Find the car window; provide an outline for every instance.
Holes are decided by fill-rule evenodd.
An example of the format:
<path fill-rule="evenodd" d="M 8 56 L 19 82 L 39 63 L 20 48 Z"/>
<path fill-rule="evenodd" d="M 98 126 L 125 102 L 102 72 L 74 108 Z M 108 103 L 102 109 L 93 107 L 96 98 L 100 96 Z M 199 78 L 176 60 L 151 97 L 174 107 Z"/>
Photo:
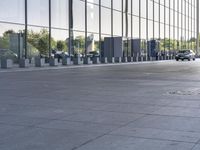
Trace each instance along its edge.
<path fill-rule="evenodd" d="M 177 52 L 179 53 L 185 53 L 187 51 L 182 51 L 184 50 Z"/>
<path fill-rule="evenodd" d="M 187 54 L 190 53 L 190 50 L 188 50 L 184 52 Z"/>

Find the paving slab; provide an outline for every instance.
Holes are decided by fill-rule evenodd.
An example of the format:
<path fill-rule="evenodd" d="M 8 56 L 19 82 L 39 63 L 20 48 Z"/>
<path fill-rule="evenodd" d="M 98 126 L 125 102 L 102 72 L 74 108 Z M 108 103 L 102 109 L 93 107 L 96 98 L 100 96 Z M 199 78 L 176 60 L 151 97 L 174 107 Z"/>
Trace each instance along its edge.
<path fill-rule="evenodd" d="M 141 128 L 127 127 L 123 127 L 119 129 L 114 131 L 111 133 L 109 134 L 114 135 L 128 136 L 131 137 L 142 138 L 158 140 L 165 140 L 181 142 L 196 143 L 199 141 L 200 137 L 200 133 L 198 132 L 181 131 L 169 130 L 162 129 L 146 128 Z"/>
<path fill-rule="evenodd" d="M 194 146 L 192 150 L 199 150 L 200 148 L 200 144 L 196 144 L 198 145 Z"/>
<path fill-rule="evenodd" d="M 166 141 L 156 140 L 147 139 L 137 138 L 127 137 L 121 136 L 117 136 L 107 135 L 83 146 L 76 150 L 191 150 L 191 149 L 195 144 L 179 142 Z"/>
<path fill-rule="evenodd" d="M 14 115 L 0 115 L 0 124 L 5 124 L 9 126 L 9 125 L 18 126 L 34 126 L 38 124 L 46 123 L 50 121 L 50 119 L 39 118 L 35 117 L 20 116 Z"/>
<path fill-rule="evenodd" d="M 99 135 L 94 133 L 90 133 L 74 132 L 66 130 L 45 129 L 40 129 L 34 128 L 27 131 L 25 129 L 25 131 L 9 137 L 2 142 L 4 143 L 0 143 L 0 149 L 3 150 L 65 150 L 71 150 L 98 137 Z"/>
<path fill-rule="evenodd" d="M 177 107 L 163 107 L 165 108 L 160 108 L 160 109 L 154 112 L 151 113 L 154 114 L 161 115 L 176 116 L 191 117 L 196 117 L 200 118 L 200 109 L 198 108 L 193 108 Z"/>
<path fill-rule="evenodd" d="M 37 127 L 51 129 L 65 129 L 71 131 L 79 132 L 83 132 L 96 133 L 105 134 L 112 131 L 120 126 L 114 125 L 107 125 L 95 123 L 88 122 L 68 121 L 56 120 L 54 121 L 50 121 L 52 122 L 45 123 L 38 125 L 36 125 Z"/>
<path fill-rule="evenodd" d="M 200 133 L 200 114 L 199 110 L 200 104 L 200 64 L 198 59 L 194 62 L 182 62 L 168 61 L 148 63 L 135 63 L 104 65 L 57 67 L 32 68 L 0 70 L 0 149 L 5 150 L 107 150 L 195 150 L 199 149 Z"/>
<path fill-rule="evenodd" d="M 90 122 L 103 124 L 114 125 L 125 125 L 138 119 L 144 116 L 140 114 L 133 114 L 125 113 L 115 112 L 97 111 L 83 111 L 81 112 L 61 119 L 75 121 Z"/>
<path fill-rule="evenodd" d="M 158 107 L 160 106 L 143 105 L 139 104 L 108 104 L 106 105 L 94 108 L 96 110 L 108 111 L 129 113 L 137 113 L 146 114 L 150 114 L 150 113 L 160 109 L 163 106 Z"/>
<path fill-rule="evenodd" d="M 140 119 L 139 119 L 133 123 L 131 123 L 127 126 L 130 127 L 136 127 L 149 128 L 165 130 L 181 131 L 196 132 L 200 132 L 200 128 L 199 123 L 200 125 L 200 118 L 186 117 L 171 116 L 153 115 L 148 115 L 144 117 Z"/>

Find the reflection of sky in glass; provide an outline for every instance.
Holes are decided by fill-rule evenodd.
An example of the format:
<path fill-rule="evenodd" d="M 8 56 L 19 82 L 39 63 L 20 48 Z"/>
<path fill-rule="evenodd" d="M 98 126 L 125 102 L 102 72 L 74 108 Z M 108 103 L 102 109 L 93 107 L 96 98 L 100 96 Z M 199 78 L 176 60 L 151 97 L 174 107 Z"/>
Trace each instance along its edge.
<path fill-rule="evenodd" d="M 73 21 L 74 25 L 73 23 L 74 27 L 74 30 L 84 31 L 85 27 L 85 2 L 78 0 L 73 0 L 73 19 L 74 23 Z"/>
<path fill-rule="evenodd" d="M 0 0 L 0 7 L 1 5 L 0 14 L 0 21 L 11 22 L 19 23 L 24 24 L 24 0 Z M 28 25 L 47 26 L 48 28 L 48 22 L 49 18 L 48 11 L 48 0 L 28 0 Z M 68 0 L 52 0 L 52 27 L 67 29 L 68 27 L 68 16 L 67 12 L 68 6 Z M 73 0 L 74 4 L 74 29 L 84 31 L 85 27 L 84 28 L 85 23 L 84 18 L 85 18 L 84 11 L 85 13 L 84 6 L 84 0 Z M 88 31 L 93 32 L 98 32 L 98 9 L 97 11 L 98 6 L 90 3 L 97 3 L 99 0 L 88 0 Z M 109 13 L 101 17 L 103 23 L 102 27 L 102 31 L 110 32 L 110 30 L 104 28 L 110 28 L 110 10 L 106 11 L 101 14 Z M 133 0 L 133 11 L 134 15 L 139 15 L 139 0 Z M 10 27 L 10 29 L 17 29 L 15 25 L 0 25 L 0 36 L 6 30 Z M 134 37 L 139 35 L 138 34 L 138 19 L 133 20 L 133 29 L 137 30 L 137 31 L 133 31 Z M 113 0 L 114 9 L 121 10 L 121 0 Z M 155 14 L 155 18 L 160 19 L 160 21 L 164 22 L 164 7 L 161 7 L 161 18 L 158 18 L 158 10 Z M 146 6 L 146 0 L 141 0 L 142 8 L 143 8 L 141 12 L 142 16 L 145 17 Z M 145 38 L 146 22 L 142 20 L 141 25 L 142 30 L 141 36 Z M 152 4 L 152 0 L 149 0 L 149 18 L 153 19 L 152 8 L 153 10 Z M 110 7 L 112 1 L 108 0 L 102 0 L 102 5 L 106 7 Z M 149 24 L 149 36 L 152 36 L 153 25 L 150 21 Z M 117 24 L 117 20 L 114 20 L 115 26 L 114 30 L 121 28 L 121 25 Z M 56 30 L 53 35 L 57 38 L 61 37 L 60 33 L 56 34 Z M 157 23 L 155 28 L 156 36 L 158 33 L 158 26 Z M 161 25 L 161 35 L 163 35 L 163 25 Z M 169 19 L 169 15 L 167 14 L 165 19 Z M 166 5 L 169 5 L 169 1 L 166 0 Z M 167 34 L 169 29 L 167 27 L 166 29 Z M 129 28 L 130 26 L 130 16 L 129 18 Z M 161 0 L 162 4 L 165 0 Z M 154 8 L 158 9 L 158 5 Z M 167 9 L 166 12 L 170 12 Z M 177 4 L 177 1 L 174 2 Z M 166 21 L 167 23 L 170 21 Z M 157 0 L 154 1 L 158 2 Z M 130 3 L 129 6 L 130 9 Z M 104 11 L 104 9 L 101 10 Z M 120 15 L 115 15 L 118 16 Z M 120 19 L 122 18 L 117 18 Z M 67 31 L 62 31 L 65 32 Z"/>
<path fill-rule="evenodd" d="M 94 3 L 94 0 L 87 0 L 87 2 L 92 3 Z"/>
<path fill-rule="evenodd" d="M 93 32 L 98 33 L 99 31 L 99 7 L 96 5 L 89 3 L 88 2 L 87 13 L 88 13 L 87 24 L 88 26 L 87 27 L 89 32 Z"/>
<path fill-rule="evenodd" d="M 33 25 L 37 25 L 48 26 L 49 15 L 48 12 L 49 12 L 48 7 L 48 0 L 28 0 L 28 24 Z"/>
<path fill-rule="evenodd" d="M 66 30 L 62 30 L 52 29 L 51 33 L 52 31 L 51 35 L 52 33 L 52 38 L 54 38 L 54 40 L 63 40 L 63 41 L 67 39 L 68 37 L 68 31 Z"/>
<path fill-rule="evenodd" d="M 1 5 L 0 12 L 0 21 L 4 21 L 20 23 L 24 23 L 24 17 L 25 19 L 24 11 L 25 7 L 24 9 L 24 0 L 0 0 L 0 7 Z"/>
<path fill-rule="evenodd" d="M 88 13 L 88 18 L 89 16 L 92 22 L 94 18 L 94 11 L 93 13 L 94 9 L 94 5 L 89 3 L 88 4 L 88 9 L 92 10 Z M 91 1 L 93 0 L 89 0 Z"/>
<path fill-rule="evenodd" d="M 12 29 L 13 30 L 16 32 L 22 31 L 24 28 L 24 26 L 23 25 L 19 25 L 5 24 L 0 24 L 0 36 L 2 36 L 4 32 Z"/>
<path fill-rule="evenodd" d="M 68 28 L 68 1 L 64 0 L 53 0 L 52 3 L 52 9 L 51 7 L 52 12 L 51 15 L 52 15 L 51 17 L 52 27 L 61 28 L 65 29 Z"/>

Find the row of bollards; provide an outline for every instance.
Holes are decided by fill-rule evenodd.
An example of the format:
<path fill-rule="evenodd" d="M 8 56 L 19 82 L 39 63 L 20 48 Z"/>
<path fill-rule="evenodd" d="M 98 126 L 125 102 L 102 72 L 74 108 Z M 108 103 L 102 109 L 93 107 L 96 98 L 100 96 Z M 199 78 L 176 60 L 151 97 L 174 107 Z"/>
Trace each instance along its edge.
<path fill-rule="evenodd" d="M 117 63 L 137 62 L 151 61 L 164 60 L 171 60 L 175 58 L 173 56 L 169 56 L 163 57 L 165 56 L 158 56 L 157 58 L 142 56 L 140 57 L 110 57 L 112 58 L 102 57 L 103 58 L 95 57 L 92 58 L 88 57 L 83 57 L 85 58 L 77 57 L 73 58 L 73 61 L 71 58 L 67 58 L 61 59 L 61 63 L 63 66 L 72 65 L 81 65 L 86 64 L 84 65 L 98 64 Z M 43 67 L 47 66 L 44 58 L 37 57 L 30 63 L 30 59 L 20 59 L 18 64 L 20 68 L 29 68 L 31 63 L 34 64 L 35 67 Z M 1 62 L 1 67 L 2 69 L 6 69 L 13 68 L 13 61 L 10 59 L 2 59 Z M 60 64 L 60 63 L 57 58 L 50 58 L 48 64 L 49 62 L 49 66 L 59 66 Z"/>

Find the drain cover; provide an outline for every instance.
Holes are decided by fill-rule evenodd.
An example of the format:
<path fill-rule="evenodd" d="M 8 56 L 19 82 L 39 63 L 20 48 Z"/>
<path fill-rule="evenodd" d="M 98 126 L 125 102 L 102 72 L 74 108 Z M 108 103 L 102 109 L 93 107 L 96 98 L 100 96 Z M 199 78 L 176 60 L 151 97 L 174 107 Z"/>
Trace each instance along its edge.
<path fill-rule="evenodd" d="M 187 96 L 192 95 L 200 95 L 200 89 L 189 89 L 187 90 L 180 90 L 172 91 L 168 92 L 168 94 L 173 95 L 189 95 Z"/>

